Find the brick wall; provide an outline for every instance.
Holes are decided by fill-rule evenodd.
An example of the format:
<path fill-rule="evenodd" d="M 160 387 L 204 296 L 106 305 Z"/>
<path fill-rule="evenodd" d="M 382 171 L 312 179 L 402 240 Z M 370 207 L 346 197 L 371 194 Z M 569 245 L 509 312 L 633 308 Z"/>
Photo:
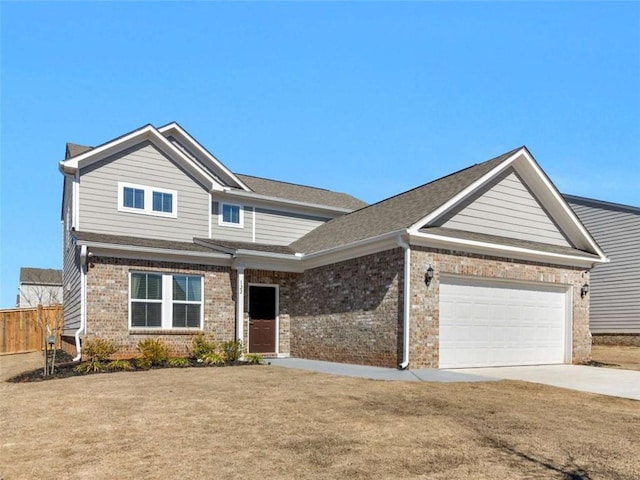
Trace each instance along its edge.
<path fill-rule="evenodd" d="M 309 270 L 301 275 L 295 293 L 290 323 L 291 335 L 291 354 L 298 357 L 349 363 L 396 367 L 399 360 L 399 326 L 402 321 L 401 303 L 404 253 L 400 248 Z"/>
<path fill-rule="evenodd" d="M 211 266 L 100 257 L 93 257 L 92 265 L 87 274 L 87 332 L 84 338 L 99 337 L 113 341 L 119 349 L 117 353 L 118 357 L 130 357 L 138 354 L 137 343 L 146 337 L 159 338 L 169 345 L 173 355 L 186 355 L 190 349 L 194 331 L 162 331 L 142 332 L 130 330 L 128 324 L 129 271 L 147 271 L 196 275 L 202 275 L 203 282 L 204 334 L 218 341 L 227 341 L 235 338 L 235 272 L 232 273 L 228 267 Z"/>
<path fill-rule="evenodd" d="M 573 363 L 580 363 L 590 359 L 591 349 L 591 336 L 589 330 L 589 300 L 580 298 L 580 288 L 590 278 L 584 269 L 572 268 L 478 255 L 416 247 L 412 247 L 411 284 L 411 339 L 410 362 L 411 368 L 438 367 L 439 331 L 439 299 L 440 277 L 442 273 L 533 282 L 542 282 L 561 285 L 570 285 L 572 289 L 573 343 Z M 429 264 L 434 268 L 434 278 L 428 288 L 424 281 L 424 275 Z"/>
<path fill-rule="evenodd" d="M 636 346 L 640 347 L 640 334 L 619 334 L 601 333 L 593 334 L 593 345 L 607 345 L 630 346 Z"/>

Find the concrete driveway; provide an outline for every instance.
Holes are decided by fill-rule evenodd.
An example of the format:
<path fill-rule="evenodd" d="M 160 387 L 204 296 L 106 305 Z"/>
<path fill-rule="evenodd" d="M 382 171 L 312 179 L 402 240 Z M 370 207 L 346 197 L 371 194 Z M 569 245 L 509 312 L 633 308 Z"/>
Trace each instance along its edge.
<path fill-rule="evenodd" d="M 456 372 L 501 379 L 519 380 L 581 391 L 625 398 L 640 400 L 640 371 L 625 370 L 575 365 L 546 365 L 544 366 L 493 367 L 484 368 L 456 369 Z"/>

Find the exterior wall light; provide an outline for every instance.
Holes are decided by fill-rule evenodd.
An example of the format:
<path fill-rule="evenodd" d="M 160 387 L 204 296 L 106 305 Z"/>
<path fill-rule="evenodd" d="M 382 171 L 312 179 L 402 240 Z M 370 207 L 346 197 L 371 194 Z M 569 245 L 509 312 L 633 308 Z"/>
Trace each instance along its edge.
<path fill-rule="evenodd" d="M 425 283 L 427 287 L 429 286 L 432 280 L 434 275 L 434 271 L 431 265 L 430 264 L 427 270 L 426 269 L 425 278 Z"/>
<path fill-rule="evenodd" d="M 588 283 L 585 283 L 581 288 L 580 294 L 581 292 L 581 298 L 583 298 L 589 293 L 590 287 Z"/>

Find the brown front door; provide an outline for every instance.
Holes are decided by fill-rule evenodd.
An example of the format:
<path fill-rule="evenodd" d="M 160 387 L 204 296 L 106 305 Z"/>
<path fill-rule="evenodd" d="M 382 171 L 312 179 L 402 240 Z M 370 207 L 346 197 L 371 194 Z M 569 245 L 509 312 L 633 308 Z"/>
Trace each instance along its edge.
<path fill-rule="evenodd" d="M 249 286 L 249 352 L 256 353 L 275 353 L 276 351 L 276 287 L 270 286 Z"/>

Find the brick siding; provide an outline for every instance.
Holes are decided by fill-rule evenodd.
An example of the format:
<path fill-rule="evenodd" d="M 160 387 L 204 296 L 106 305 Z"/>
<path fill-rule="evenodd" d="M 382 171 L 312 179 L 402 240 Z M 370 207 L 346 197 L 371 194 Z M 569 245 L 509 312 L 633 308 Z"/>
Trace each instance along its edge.
<path fill-rule="evenodd" d="M 93 257 L 87 276 L 87 332 L 83 338 L 98 337 L 113 341 L 118 347 L 117 357 L 130 357 L 138 355 L 137 343 L 147 337 L 162 339 L 170 348 L 173 355 L 184 356 L 189 352 L 195 331 L 172 331 L 160 330 L 147 332 L 135 331 L 128 328 L 129 271 L 146 271 L 195 275 L 201 275 L 203 279 L 204 334 L 218 341 L 227 341 L 235 338 L 235 279 L 228 267 L 210 266 L 102 257 Z"/>
<path fill-rule="evenodd" d="M 302 274 L 297 286 L 290 327 L 291 331 L 291 355 L 304 358 L 390 367 L 397 367 L 400 341 L 399 326 L 403 320 L 400 301 L 403 276 L 403 249 L 395 249 L 309 270 Z"/>

